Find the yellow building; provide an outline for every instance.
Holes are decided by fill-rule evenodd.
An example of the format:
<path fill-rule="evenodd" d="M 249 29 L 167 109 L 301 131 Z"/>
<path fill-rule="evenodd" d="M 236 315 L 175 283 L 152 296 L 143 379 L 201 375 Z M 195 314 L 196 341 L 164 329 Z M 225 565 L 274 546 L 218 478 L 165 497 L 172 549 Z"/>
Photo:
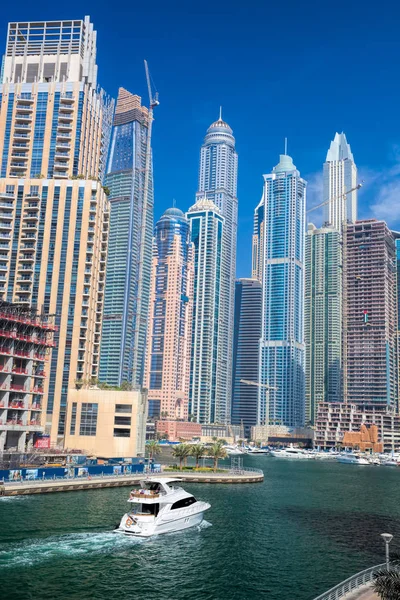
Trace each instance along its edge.
<path fill-rule="evenodd" d="M 0 99 L 0 299 L 29 306 L 53 315 L 58 329 L 55 338 L 56 346 L 49 360 L 49 376 L 45 383 L 43 422 L 53 442 L 61 442 L 64 436 L 68 389 L 74 386 L 75 380 L 87 381 L 97 377 L 100 342 L 108 232 L 109 201 L 100 182 L 104 173 L 112 120 L 113 102 L 97 87 L 96 34 L 87 16 L 80 21 L 38 22 L 9 23 Z"/>
<path fill-rule="evenodd" d="M 88 454 L 105 458 L 120 457 L 126 458 L 140 455 L 144 456 L 147 413 L 147 392 L 92 389 L 70 390 L 69 396 L 66 427 L 65 448 L 79 449 Z"/>

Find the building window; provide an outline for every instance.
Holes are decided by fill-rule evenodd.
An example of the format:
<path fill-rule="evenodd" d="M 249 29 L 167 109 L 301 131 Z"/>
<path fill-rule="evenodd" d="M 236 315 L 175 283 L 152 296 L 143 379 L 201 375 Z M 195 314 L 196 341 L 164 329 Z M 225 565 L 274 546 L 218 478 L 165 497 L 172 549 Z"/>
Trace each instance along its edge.
<path fill-rule="evenodd" d="M 82 403 L 81 407 L 80 436 L 95 436 L 97 427 L 98 403 Z"/>
<path fill-rule="evenodd" d="M 124 404 L 116 404 L 115 407 L 115 412 L 118 413 L 131 413 L 132 411 L 132 405 Z"/>
<path fill-rule="evenodd" d="M 114 428 L 114 437 L 130 437 L 131 433 L 131 431 L 130 429 L 120 428 Z"/>
<path fill-rule="evenodd" d="M 130 426 L 131 424 L 131 417 L 117 416 L 115 416 L 114 423 L 116 425 L 121 425 Z"/>
<path fill-rule="evenodd" d="M 77 408 L 77 404 L 75 401 L 72 405 L 71 419 L 70 430 L 70 435 L 75 435 L 76 422 Z"/>

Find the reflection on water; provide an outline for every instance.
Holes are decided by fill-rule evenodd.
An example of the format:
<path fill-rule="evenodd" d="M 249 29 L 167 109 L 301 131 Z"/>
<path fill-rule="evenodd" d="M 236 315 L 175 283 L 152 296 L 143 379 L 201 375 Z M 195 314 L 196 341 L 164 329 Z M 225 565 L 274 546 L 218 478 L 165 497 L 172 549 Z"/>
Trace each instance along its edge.
<path fill-rule="evenodd" d="M 270 600 L 309 600 L 354 572 L 381 561 L 384 555 L 379 535 L 383 530 L 395 534 L 392 550 L 400 543 L 400 510 L 397 491 L 400 483 L 400 469 L 389 470 L 318 462 L 284 461 L 261 456 L 245 458 L 247 465 L 265 469 L 264 484 L 233 485 L 185 484 L 185 488 L 200 499 L 209 501 L 213 505 L 201 527 L 148 539 L 131 538 L 112 532 L 126 510 L 127 489 L 121 488 L 5 499 L 0 499 L 0 577 L 2 593 L 7 600 L 45 599 L 70 600 L 186 600 L 192 597 L 198 600 L 250 600 L 262 598 Z"/>

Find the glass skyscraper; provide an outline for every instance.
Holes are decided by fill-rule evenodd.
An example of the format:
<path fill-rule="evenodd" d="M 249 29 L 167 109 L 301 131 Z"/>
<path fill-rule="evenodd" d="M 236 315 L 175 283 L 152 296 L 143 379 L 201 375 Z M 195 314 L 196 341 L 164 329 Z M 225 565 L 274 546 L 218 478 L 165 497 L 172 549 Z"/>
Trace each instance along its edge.
<path fill-rule="evenodd" d="M 226 284 L 223 279 L 222 268 L 224 220 L 218 208 L 211 200 L 199 199 L 189 210 L 187 216 L 190 226 L 191 238 L 194 248 L 194 280 L 192 342 L 189 401 L 189 412 L 194 416 L 194 420 L 201 423 L 225 423 L 227 419 L 227 405 L 226 388 L 227 366 L 225 324 L 221 317 L 222 287 Z"/>
<path fill-rule="evenodd" d="M 305 332 L 306 354 L 306 423 L 315 423 L 318 402 L 337 402 L 342 400 L 341 388 L 342 372 L 342 249 L 340 232 L 329 225 L 318 229 L 310 223 L 306 237 L 305 280 Z"/>
<path fill-rule="evenodd" d="M 256 279 L 243 278 L 236 281 L 235 298 L 235 322 L 234 333 L 233 356 L 232 400 L 231 423 L 237 425 L 243 425 L 245 437 L 250 437 L 251 427 L 257 425 L 258 387 L 241 382 L 242 379 L 256 382 L 258 378 L 258 360 L 259 344 L 261 336 L 262 306 L 262 287 L 260 282 Z"/>
<path fill-rule="evenodd" d="M 223 285 L 221 289 L 220 313 L 222 345 L 219 351 L 221 372 L 220 377 L 221 397 L 225 397 L 226 409 L 220 407 L 219 417 L 223 423 L 230 421 L 232 370 L 233 329 L 234 323 L 234 302 L 236 270 L 237 223 L 238 215 L 237 184 L 238 158 L 235 148 L 235 141 L 232 130 L 227 123 L 223 120 L 220 112 L 219 119 L 208 128 L 201 150 L 197 199 L 205 198 L 213 202 L 218 208 L 224 219 L 224 238 L 222 246 L 221 267 Z"/>
<path fill-rule="evenodd" d="M 190 241 L 189 223 L 183 212 L 176 208 L 169 208 L 156 224 L 153 251 L 149 323 L 149 336 L 146 355 L 145 386 L 148 390 L 149 406 L 149 416 L 164 417 L 187 420 L 188 416 L 189 390 L 193 296 L 193 246 Z"/>
<path fill-rule="evenodd" d="M 109 190 L 109 198 L 111 206 L 109 239 L 99 376 L 99 380 L 115 386 L 127 381 L 137 387 L 143 384 L 147 325 L 149 304 L 153 227 L 153 186 L 152 165 L 150 159 L 147 194 L 145 188 L 146 162 L 149 122 L 148 109 L 142 106 L 140 97 L 120 88 L 117 103 L 105 183 Z"/>
<path fill-rule="evenodd" d="M 269 416 L 267 412 L 265 389 L 259 389 L 258 424 L 266 424 L 268 420 L 288 426 L 300 426 L 304 424 L 305 415 L 304 330 L 304 257 L 305 229 L 305 204 L 306 182 L 301 177 L 290 156 L 281 155 L 279 164 L 273 169 L 272 173 L 264 176 L 264 191 L 263 196 L 264 216 L 263 257 L 261 263 L 263 267 L 262 279 L 263 291 L 262 324 L 259 359 L 259 384 L 267 384 L 278 389 L 269 391 Z"/>

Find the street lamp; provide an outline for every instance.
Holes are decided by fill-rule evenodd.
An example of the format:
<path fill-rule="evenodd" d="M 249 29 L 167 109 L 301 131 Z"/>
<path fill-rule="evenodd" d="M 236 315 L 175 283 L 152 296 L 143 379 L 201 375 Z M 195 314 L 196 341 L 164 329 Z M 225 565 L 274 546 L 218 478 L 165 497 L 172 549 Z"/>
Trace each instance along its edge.
<path fill-rule="evenodd" d="M 393 535 L 392 535 L 388 533 L 382 533 L 381 536 L 383 539 L 385 543 L 386 564 L 386 568 L 388 572 L 389 570 L 389 545 L 393 538 Z"/>

